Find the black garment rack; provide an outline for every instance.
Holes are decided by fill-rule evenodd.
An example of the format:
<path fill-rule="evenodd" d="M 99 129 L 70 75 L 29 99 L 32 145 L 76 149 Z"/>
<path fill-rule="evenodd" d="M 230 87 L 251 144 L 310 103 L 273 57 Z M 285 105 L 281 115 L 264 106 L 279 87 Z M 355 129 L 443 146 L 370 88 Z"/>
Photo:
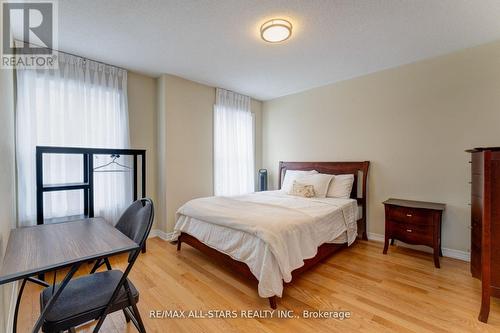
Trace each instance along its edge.
<path fill-rule="evenodd" d="M 138 192 L 137 188 L 138 178 L 137 172 L 138 162 L 138 156 L 141 156 L 141 198 L 146 197 L 146 150 L 142 149 L 118 149 L 96 148 L 64 147 L 48 146 L 36 146 L 36 184 L 37 194 L 36 198 L 37 208 L 37 225 L 44 224 L 44 192 L 76 190 L 84 190 L 84 210 L 83 214 L 75 217 L 67 217 L 55 219 L 51 219 L 51 222 L 66 221 L 78 218 L 78 219 L 85 218 L 94 217 L 94 168 L 93 161 L 94 155 L 124 155 L 133 156 L 133 167 L 131 171 L 133 172 L 133 195 L 134 201 L 138 199 Z M 76 154 L 83 155 L 83 182 L 79 183 L 53 184 L 43 184 L 43 154 Z"/>

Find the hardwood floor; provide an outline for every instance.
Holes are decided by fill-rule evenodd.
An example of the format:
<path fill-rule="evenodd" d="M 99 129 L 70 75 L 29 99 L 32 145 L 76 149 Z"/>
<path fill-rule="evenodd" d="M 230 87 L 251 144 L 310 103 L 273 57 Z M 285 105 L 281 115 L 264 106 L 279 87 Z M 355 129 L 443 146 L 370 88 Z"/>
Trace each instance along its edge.
<path fill-rule="evenodd" d="M 480 282 L 470 276 L 468 263 L 443 257 L 440 270 L 433 267 L 432 255 L 392 245 L 388 255 L 382 255 L 382 243 L 370 241 L 358 241 L 346 250 L 342 251 L 286 287 L 284 297 L 278 301 L 278 310 L 292 310 L 299 316 L 303 310 L 334 310 L 351 311 L 351 319 L 283 319 L 279 318 L 259 319 L 153 319 L 149 317 L 150 310 L 269 310 L 267 299 L 258 298 L 255 286 L 223 268 L 211 263 L 209 258 L 184 244 L 181 252 L 177 253 L 175 246 L 157 238 L 148 241 L 148 252 L 140 256 L 129 277 L 140 290 L 139 307 L 148 332 L 369 332 L 500 332 L 500 302 L 493 297 L 489 324 L 483 324 L 477 320 L 480 303 Z M 30 284 L 25 293 L 21 307 L 18 332 L 29 332 L 38 315 L 40 287 Z M 117 312 L 107 318 L 101 332 L 137 332 L 132 324 L 126 324 L 122 312 Z M 126 256 L 112 259 L 113 266 L 123 268 L 126 263 Z M 91 332 L 93 323 L 78 328 L 77 332 Z"/>

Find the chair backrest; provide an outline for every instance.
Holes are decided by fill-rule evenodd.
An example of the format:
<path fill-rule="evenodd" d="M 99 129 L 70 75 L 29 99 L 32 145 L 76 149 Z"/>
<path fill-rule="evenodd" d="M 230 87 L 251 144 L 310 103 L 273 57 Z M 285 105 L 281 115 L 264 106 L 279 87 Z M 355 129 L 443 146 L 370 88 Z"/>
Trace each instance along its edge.
<path fill-rule="evenodd" d="M 143 198 L 134 202 L 127 208 L 118 221 L 115 227 L 124 234 L 139 245 L 142 248 L 151 230 L 154 218 L 154 206 L 152 200 L 148 198 Z"/>
<path fill-rule="evenodd" d="M 130 287 L 127 281 L 127 277 L 135 262 L 151 230 L 154 218 L 154 206 L 152 200 L 149 198 L 143 198 L 132 203 L 125 211 L 120 218 L 115 227 L 135 242 L 140 245 L 139 249 L 130 252 L 128 260 L 129 263 L 117 285 L 105 309 L 102 313 L 96 328 L 102 326 L 102 322 L 108 313 L 112 304 L 118 295 L 123 285 L 130 298 Z"/>

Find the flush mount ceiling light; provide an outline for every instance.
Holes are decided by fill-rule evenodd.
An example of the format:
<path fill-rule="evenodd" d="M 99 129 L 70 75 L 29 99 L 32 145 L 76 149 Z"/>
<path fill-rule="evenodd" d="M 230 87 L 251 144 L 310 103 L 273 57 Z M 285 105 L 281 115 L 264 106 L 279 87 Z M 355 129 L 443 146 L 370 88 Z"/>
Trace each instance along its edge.
<path fill-rule="evenodd" d="M 261 37 L 264 41 L 271 43 L 278 43 L 287 40 L 291 36 L 292 30 L 292 25 L 289 21 L 282 19 L 273 19 L 266 22 L 262 25 L 260 29 Z"/>

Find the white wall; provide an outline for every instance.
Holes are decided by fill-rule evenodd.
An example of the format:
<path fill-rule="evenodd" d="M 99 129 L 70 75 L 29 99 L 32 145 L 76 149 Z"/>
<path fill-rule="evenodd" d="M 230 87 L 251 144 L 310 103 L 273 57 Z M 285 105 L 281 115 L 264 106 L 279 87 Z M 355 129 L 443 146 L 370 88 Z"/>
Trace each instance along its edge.
<path fill-rule="evenodd" d="M 442 202 L 447 204 L 443 226 L 443 246 L 447 248 L 469 251 L 469 228 L 470 176 L 469 157 L 464 149 L 480 146 L 500 146 L 500 41 L 444 56 L 388 70 L 265 102 L 263 106 L 263 165 L 271 171 L 271 184 L 277 186 L 277 170 L 279 161 L 371 161 L 369 176 L 368 223 L 369 232 L 384 234 L 384 214 L 382 201 L 390 197 Z"/>
<path fill-rule="evenodd" d="M 9 237 L 10 229 L 15 227 L 16 222 L 15 195 L 15 164 L 14 135 L 14 100 L 13 77 L 13 70 L 0 69 L 0 174 L 0 260 L 3 260 L 5 248 Z M 7 327 L 11 297 L 13 284 L 11 283 L 0 287 L 0 331 L 7 332 L 11 330 Z"/>

